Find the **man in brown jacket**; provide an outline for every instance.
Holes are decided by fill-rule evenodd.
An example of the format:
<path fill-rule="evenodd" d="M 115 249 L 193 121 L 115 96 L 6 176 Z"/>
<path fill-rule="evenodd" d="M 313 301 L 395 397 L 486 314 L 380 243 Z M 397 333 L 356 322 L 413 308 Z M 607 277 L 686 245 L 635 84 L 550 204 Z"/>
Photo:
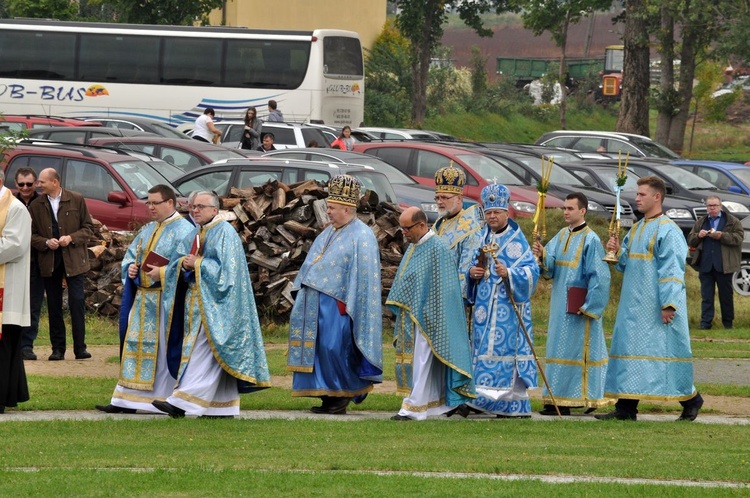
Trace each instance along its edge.
<path fill-rule="evenodd" d="M 29 209 L 32 220 L 32 234 L 31 245 L 37 251 L 40 274 L 43 279 L 48 302 L 50 338 L 53 352 L 49 358 L 50 361 L 63 360 L 66 348 L 66 334 L 62 308 L 63 282 L 67 282 L 69 307 L 71 315 L 75 359 L 91 359 L 91 354 L 86 350 L 85 337 L 85 319 L 84 286 L 85 274 L 89 268 L 87 244 L 93 234 L 91 218 L 82 195 L 60 187 L 60 175 L 52 167 L 41 171 L 38 178 L 38 184 L 43 194 L 31 203 Z"/>
<path fill-rule="evenodd" d="M 701 285 L 702 307 L 700 329 L 711 329 L 715 311 L 714 306 L 715 289 L 718 288 L 722 323 L 726 329 L 732 328 L 734 316 L 732 274 L 740 270 L 741 256 L 741 247 L 744 236 L 744 229 L 739 219 L 728 213 L 727 209 L 722 209 L 721 199 L 717 196 L 706 197 L 707 215 L 698 219 L 687 238 L 688 246 L 695 252 L 691 266 L 698 270 Z"/>

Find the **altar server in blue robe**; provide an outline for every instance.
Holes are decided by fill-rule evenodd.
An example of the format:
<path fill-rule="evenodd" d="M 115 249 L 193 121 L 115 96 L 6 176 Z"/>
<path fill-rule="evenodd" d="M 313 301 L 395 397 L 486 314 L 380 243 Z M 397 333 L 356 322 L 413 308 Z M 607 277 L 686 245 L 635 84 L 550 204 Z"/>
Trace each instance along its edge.
<path fill-rule="evenodd" d="M 474 306 L 471 332 L 473 371 L 477 392 L 477 399 L 468 405 L 475 410 L 495 415 L 500 418 L 529 418 L 531 410 L 527 389 L 537 387 L 537 368 L 530 344 L 520 326 L 518 318 L 513 308 L 504 279 L 506 279 L 531 340 L 533 341 L 533 330 L 531 316 L 531 301 L 539 276 L 539 266 L 524 235 L 516 223 L 508 217 L 509 190 L 504 185 L 494 184 L 483 188 L 481 196 L 486 222 L 467 274 L 467 301 Z"/>
<path fill-rule="evenodd" d="M 425 419 L 429 417 L 450 414 L 476 395 L 470 370 L 471 358 L 465 316 L 461 311 L 463 306 L 455 256 L 442 239 L 429 230 L 424 212 L 414 206 L 403 211 L 399 219 L 401 230 L 410 244 L 400 264 L 386 303 L 395 314 L 394 343 L 396 350 L 397 393 L 405 396 L 399 413 L 391 418 L 400 421 Z"/>
<path fill-rule="evenodd" d="M 679 401 L 684 408 L 678 420 L 694 421 L 704 401 L 693 384 L 693 364 L 689 333 L 685 281 L 684 283 L 687 244 L 683 233 L 673 221 L 662 213 L 662 203 L 666 193 L 664 182 L 655 176 L 646 176 L 639 179 L 636 197 L 637 208 L 645 216 L 630 229 L 621 246 L 616 237 L 611 237 L 607 244 L 607 250 L 621 251 L 616 269 L 624 274 L 620 300 L 610 349 L 604 396 L 617 399 L 614 411 L 596 416 L 597 419 L 636 420 L 639 400 Z"/>
<path fill-rule="evenodd" d="M 214 193 L 202 192 L 196 196 L 192 207 L 195 219 L 199 226 L 199 242 L 191 244 L 191 252 L 179 260 L 179 265 L 171 265 L 167 268 L 165 285 L 176 285 L 181 277 L 187 284 L 184 311 L 185 326 L 182 350 L 176 384 L 172 392 L 164 401 L 158 400 L 151 402 L 157 408 L 175 418 L 184 416 L 231 417 L 239 415 L 240 403 L 239 394 L 270 387 L 270 378 L 253 291 L 242 241 L 233 226 L 217 216 L 220 202 Z"/>
<path fill-rule="evenodd" d="M 176 316 L 180 325 L 172 328 L 177 286 L 161 286 L 166 274 L 167 266 L 148 265 L 143 263 L 151 252 L 157 253 L 176 267 L 180 258 L 189 252 L 191 236 L 195 234 L 195 227 L 178 213 L 175 208 L 177 202 L 175 192 L 168 185 L 156 185 L 149 190 L 147 204 L 153 221 L 143 227 L 130 244 L 122 262 L 123 298 L 120 311 L 121 357 L 120 376 L 109 405 L 97 405 L 96 409 L 109 413 L 133 413 L 137 410 L 155 413 L 161 413 L 151 404 L 153 400 L 163 399 L 171 393 L 174 386 L 182 339 L 181 333 L 182 309 L 178 306 Z"/>
<path fill-rule="evenodd" d="M 604 395 L 604 383 L 608 358 L 602 323 L 602 315 L 609 299 L 610 273 L 608 265 L 603 261 L 604 251 L 598 235 L 586 224 L 585 217 L 587 211 L 588 201 L 584 194 L 577 192 L 568 195 L 564 202 L 564 218 L 569 226 L 559 231 L 544 248 L 539 241 L 534 242 L 533 251 L 536 257 L 542 261 L 542 278 L 554 279 L 551 295 L 545 366 L 546 377 L 555 400 L 562 415 L 570 415 L 570 407 L 585 407 L 587 411 L 612 404 Z M 557 414 L 546 386 L 543 392 L 544 408 L 539 412 L 543 415 L 553 415 Z M 573 310 L 568 298 L 575 299 L 576 293 L 585 294 L 582 303 Z"/>
<path fill-rule="evenodd" d="M 287 367 L 293 373 L 292 396 L 320 397 L 323 404 L 310 408 L 314 414 L 345 414 L 350 402 L 361 403 L 376 383 L 382 382 L 382 313 L 379 246 L 371 228 L 357 218 L 356 209 L 361 193 L 361 184 L 356 178 L 346 175 L 338 175 L 330 180 L 326 210 L 332 222 L 315 240 L 294 282 L 295 302 L 291 313 Z"/>

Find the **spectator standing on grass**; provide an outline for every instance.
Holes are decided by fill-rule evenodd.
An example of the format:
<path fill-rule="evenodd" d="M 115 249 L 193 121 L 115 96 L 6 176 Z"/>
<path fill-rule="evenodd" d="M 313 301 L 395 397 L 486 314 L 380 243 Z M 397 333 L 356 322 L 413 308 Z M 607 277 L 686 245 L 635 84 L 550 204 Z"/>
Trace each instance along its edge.
<path fill-rule="evenodd" d="M 332 223 L 316 238 L 294 282 L 295 301 L 290 320 L 289 345 L 287 368 L 293 372 L 292 396 L 321 397 L 321 406 L 310 408 L 314 414 L 344 414 L 350 402 L 361 403 L 376 383 L 382 382 L 382 313 L 379 248 L 372 229 L 357 218 L 356 208 L 361 192 L 361 183 L 349 175 L 337 175 L 330 180 L 327 211 Z"/>
<path fill-rule="evenodd" d="M 168 185 L 157 185 L 149 189 L 147 204 L 152 220 L 140 230 L 129 246 L 122 262 L 122 279 L 124 287 L 120 312 L 120 330 L 121 352 L 119 380 L 109 405 L 96 405 L 96 409 L 109 413 L 133 413 L 137 410 L 160 413 L 151 403 L 155 400 L 164 399 L 172 393 L 182 353 L 182 311 L 184 304 L 180 298 L 184 296 L 184 290 L 180 293 L 177 285 L 162 285 L 166 275 L 167 265 L 177 265 L 180 258 L 188 254 L 195 236 L 196 228 L 175 210 L 177 199 L 174 191 Z M 152 251 L 169 261 L 163 266 L 145 264 Z"/>
<path fill-rule="evenodd" d="M 221 137 L 222 133 L 214 124 L 213 119 L 215 116 L 215 112 L 213 108 L 206 108 L 203 114 L 196 119 L 193 132 L 192 137 L 197 140 L 210 143 L 216 143 L 219 137 Z"/>
<path fill-rule="evenodd" d="M 588 201 L 584 194 L 576 192 L 568 195 L 564 202 L 564 218 L 569 227 L 561 229 L 544 247 L 539 241 L 535 241 L 532 248 L 537 259 L 541 261 L 541 273 L 544 279 L 554 279 L 551 294 L 545 366 L 545 374 L 562 416 L 569 415 L 571 407 L 584 407 L 588 412 L 613 403 L 604 397 L 604 384 L 608 358 L 602 323 L 602 316 L 609 299 L 610 271 L 607 264 L 603 261 L 604 251 L 599 236 L 585 223 Z M 557 415 L 546 385 L 543 394 L 544 408 L 539 412 L 543 415 Z M 571 301 L 585 294 L 574 310 Z"/>
<path fill-rule="evenodd" d="M 28 211 L 4 184 L 6 176 L 0 169 L 0 351 L 0 413 L 4 413 L 6 407 L 16 407 L 18 403 L 30 400 L 20 344 L 22 327 L 29 326 L 30 320 L 29 287 L 30 259 L 31 219 Z"/>
<path fill-rule="evenodd" d="M 81 194 L 61 187 L 59 174 L 53 167 L 40 171 L 38 182 L 42 195 L 32 202 L 29 208 L 32 220 L 32 248 L 36 250 L 40 274 L 43 279 L 45 292 L 47 296 L 50 337 L 52 350 L 49 361 L 63 360 L 66 352 L 66 333 L 63 312 L 63 290 L 67 287 L 75 359 L 91 359 L 85 343 L 85 310 L 84 291 L 85 275 L 89 268 L 87 243 L 93 234 L 91 218 L 84 198 Z"/>
<path fill-rule="evenodd" d="M 722 324 L 727 329 L 732 329 L 734 317 L 734 293 L 732 285 L 732 274 L 740 270 L 742 255 L 742 244 L 744 237 L 744 229 L 740 221 L 723 208 L 720 196 L 708 196 L 705 201 L 707 214 L 698 219 L 687 238 L 688 245 L 695 251 L 691 265 L 698 270 L 701 287 L 702 302 L 700 328 L 705 330 L 711 329 L 715 311 L 715 291 L 718 287 Z"/>
<path fill-rule="evenodd" d="M 522 231 L 508 215 L 510 192 L 504 185 L 494 184 L 483 188 L 481 198 L 487 222 L 474 248 L 470 266 L 466 273 L 466 299 L 473 307 L 471 331 L 472 351 L 472 372 L 476 383 L 477 399 L 469 404 L 473 409 L 495 415 L 499 418 L 528 418 L 532 412 L 527 390 L 537 387 L 537 366 L 532 352 L 533 330 L 531 315 L 531 297 L 535 290 L 539 276 L 539 267 Z M 523 320 L 522 324 L 513 308 L 514 301 Z M 522 328 L 523 324 L 529 336 L 528 340 Z"/>
<path fill-rule="evenodd" d="M 343 150 L 352 151 L 354 146 L 355 141 L 351 136 L 351 129 L 348 125 L 343 127 L 341 134 L 338 137 L 331 145 L 332 148 L 337 148 Z"/>
<path fill-rule="evenodd" d="M 274 100 L 269 100 L 268 105 L 269 114 L 268 119 L 269 122 L 283 122 L 284 118 L 282 112 L 278 108 L 277 102 Z"/>
<path fill-rule="evenodd" d="M 673 221 L 662 213 L 662 204 L 666 194 L 666 187 L 661 179 L 651 175 L 642 177 L 637 182 L 636 204 L 643 217 L 629 231 L 621 244 L 616 236 L 609 239 L 606 249 L 615 252 L 621 251 L 615 268 L 624 274 L 616 320 L 612 338 L 605 384 L 605 396 L 617 399 L 614 412 L 594 416 L 601 420 L 637 420 L 639 399 L 671 401 L 679 401 L 683 408 L 679 421 L 694 421 L 704 401 L 693 384 L 693 364 L 688 324 L 686 289 L 684 280 L 687 246 L 683 233 Z"/>
<path fill-rule="evenodd" d="M 456 311 L 462 309 L 463 300 L 454 255 L 445 242 L 428 228 L 426 215 L 419 208 L 409 207 L 398 217 L 401 231 L 410 243 L 399 266 L 386 303 L 395 314 L 394 343 L 396 350 L 396 369 L 397 393 L 405 396 L 399 412 L 391 418 L 398 421 L 420 420 L 444 414 L 451 415 L 476 395 L 471 372 L 471 355 L 465 315 Z"/>
<path fill-rule="evenodd" d="M 162 281 L 164 288 L 177 286 L 180 278 L 188 285 L 185 296 L 183 348 L 174 388 L 166 400 L 156 400 L 152 402 L 155 407 L 174 418 L 186 416 L 227 417 L 239 416 L 240 406 L 239 394 L 270 387 L 270 376 L 243 243 L 233 226 L 219 217 L 219 199 L 214 193 L 198 192 L 192 207 L 199 229 L 199 243 L 192 245 L 191 253 L 179 259 L 177 264 L 168 266 Z"/>
<path fill-rule="evenodd" d="M 263 122 L 257 118 L 257 111 L 255 107 L 251 107 L 247 109 L 244 119 L 244 126 L 242 138 L 240 144 L 240 148 L 250 150 L 256 150 L 260 145 L 260 140 Z"/>
<path fill-rule="evenodd" d="M 21 353 L 24 360 L 36 360 L 37 356 L 33 350 L 33 345 L 38 335 L 38 328 L 44 296 L 44 284 L 39 272 L 36 251 L 31 248 L 30 269 L 30 282 L 29 287 L 30 309 L 31 316 L 30 325 L 22 328 L 21 337 Z M 18 191 L 15 197 L 28 208 L 39 195 L 36 190 L 37 182 L 37 174 L 32 168 L 22 167 L 17 170 L 15 177 L 16 186 Z"/>

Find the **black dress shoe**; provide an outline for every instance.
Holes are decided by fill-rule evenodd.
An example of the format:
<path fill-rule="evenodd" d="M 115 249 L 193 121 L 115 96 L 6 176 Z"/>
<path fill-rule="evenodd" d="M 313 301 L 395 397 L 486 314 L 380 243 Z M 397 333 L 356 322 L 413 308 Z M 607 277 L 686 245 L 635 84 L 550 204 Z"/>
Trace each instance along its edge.
<path fill-rule="evenodd" d="M 331 402 L 328 407 L 328 414 L 346 414 L 346 410 L 352 398 L 346 397 L 331 397 Z"/>
<path fill-rule="evenodd" d="M 638 417 L 634 414 L 629 414 L 625 412 L 616 409 L 606 414 L 598 414 L 594 416 L 597 420 L 619 420 L 636 421 Z"/>
<path fill-rule="evenodd" d="M 29 348 L 24 348 L 21 353 L 22 355 L 22 359 L 24 360 L 28 360 L 32 361 L 37 360 L 37 356 L 33 351 L 33 349 Z"/>
<path fill-rule="evenodd" d="M 85 359 L 89 359 L 93 356 L 87 350 L 83 350 L 83 351 L 76 353 L 75 354 L 75 358 L 79 360 Z"/>
<path fill-rule="evenodd" d="M 106 405 L 96 405 L 96 409 L 103 412 L 113 414 L 115 413 L 132 414 L 136 413 L 136 409 L 124 408 L 120 407 L 110 404 Z"/>
<path fill-rule="evenodd" d="M 398 414 L 391 417 L 390 420 L 399 421 L 409 421 L 414 420 L 414 419 L 408 416 Z"/>
<path fill-rule="evenodd" d="M 733 326 L 732 322 L 724 322 L 723 325 L 725 329 L 732 329 L 733 327 Z"/>
<path fill-rule="evenodd" d="M 598 409 L 595 407 L 590 407 L 584 411 L 584 414 L 590 414 L 596 411 Z"/>
<path fill-rule="evenodd" d="M 697 418 L 698 414 L 704 403 L 704 399 L 698 393 L 693 399 L 689 400 L 689 405 L 684 407 L 680 417 L 678 417 L 677 421 L 693 421 Z"/>
<path fill-rule="evenodd" d="M 554 405 L 544 405 L 544 408 L 540 411 L 538 413 L 545 416 L 557 416 L 557 412 L 555 409 Z M 570 407 L 562 407 L 558 406 L 560 413 L 560 415 L 565 416 L 570 416 Z"/>
<path fill-rule="evenodd" d="M 711 324 L 700 324 L 699 327 L 700 330 L 710 330 L 712 326 Z"/>
<path fill-rule="evenodd" d="M 446 413 L 447 418 L 457 414 L 466 419 L 470 413 L 470 407 L 465 404 L 461 404 L 452 409 Z"/>
<path fill-rule="evenodd" d="M 64 360 L 64 352 L 58 351 L 53 351 L 53 353 L 49 356 L 48 360 L 51 361 L 59 361 Z"/>
<path fill-rule="evenodd" d="M 152 405 L 161 411 L 168 414 L 172 418 L 183 418 L 185 415 L 185 411 L 165 401 L 156 400 L 152 401 Z"/>

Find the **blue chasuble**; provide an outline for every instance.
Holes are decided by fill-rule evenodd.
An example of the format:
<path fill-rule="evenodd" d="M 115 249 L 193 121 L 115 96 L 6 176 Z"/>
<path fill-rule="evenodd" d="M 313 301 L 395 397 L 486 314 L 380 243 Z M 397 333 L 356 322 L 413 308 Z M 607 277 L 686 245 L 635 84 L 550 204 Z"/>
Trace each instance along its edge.
<path fill-rule="evenodd" d="M 555 400 L 559 406 L 596 408 L 608 405 L 613 402 L 604 398 L 604 384 L 608 358 L 601 317 L 608 302 L 611 276 L 608 264 L 603 261 L 604 250 L 599 237 L 588 226 L 572 232 L 567 228 L 562 229 L 546 246 L 544 251 L 542 277 L 554 280 L 551 295 L 545 367 L 546 377 Z M 568 291 L 570 286 L 586 288 L 587 292 L 580 314 L 567 313 Z M 545 404 L 553 404 L 545 385 L 543 392 Z"/>
<path fill-rule="evenodd" d="M 462 297 L 466 298 L 466 284 L 465 275 L 470 265 L 474 250 L 479 243 L 482 228 L 484 224 L 483 211 L 478 203 L 460 211 L 454 218 L 440 217 L 431 229 L 444 240 L 456 256 L 461 287 Z"/>
<path fill-rule="evenodd" d="M 166 318 L 167 356 L 171 374 L 176 377 L 182 339 L 181 326 L 172 327 L 173 311 L 176 303 L 177 285 L 162 286 L 160 282 L 154 282 L 148 276 L 142 264 L 149 252 L 154 251 L 169 260 L 169 265 L 176 265 L 181 257 L 190 251 L 190 238 L 195 232 L 195 228 L 177 213 L 161 223 L 153 221 L 142 227 L 129 246 L 123 259 L 121 268 L 124 287 L 120 311 L 121 361 L 119 384 L 128 388 L 147 391 L 153 389 L 157 360 L 160 319 L 162 312 L 169 314 Z M 135 280 L 128 277 L 128 268 L 132 263 L 142 266 Z M 161 282 L 165 281 L 167 267 L 161 267 Z M 178 306 L 177 321 L 181 325 L 182 308 Z"/>
<path fill-rule="evenodd" d="M 445 365 L 446 379 L 445 405 L 457 406 L 475 397 L 475 390 L 471 372 L 471 360 L 467 329 L 455 257 L 441 238 L 433 236 L 417 244 L 410 245 L 400 264 L 386 303 L 396 315 L 394 334 L 394 345 L 396 349 L 396 364 L 397 392 L 408 397 L 412 387 L 412 360 L 414 352 L 414 333 L 422 333 L 429 343 L 435 358 Z"/>
<path fill-rule="evenodd" d="M 693 382 L 693 364 L 689 333 L 685 285 L 684 281 L 687 247 L 686 239 L 679 227 L 667 217 L 663 215 L 650 219 L 642 219 L 633 226 L 623 241 L 622 249 L 616 269 L 624 273 L 621 295 L 611 344 L 605 388 L 605 396 L 613 398 L 684 401 L 693 397 L 696 392 Z M 661 312 L 668 307 L 675 308 L 674 318 L 670 324 L 663 324 Z"/>

